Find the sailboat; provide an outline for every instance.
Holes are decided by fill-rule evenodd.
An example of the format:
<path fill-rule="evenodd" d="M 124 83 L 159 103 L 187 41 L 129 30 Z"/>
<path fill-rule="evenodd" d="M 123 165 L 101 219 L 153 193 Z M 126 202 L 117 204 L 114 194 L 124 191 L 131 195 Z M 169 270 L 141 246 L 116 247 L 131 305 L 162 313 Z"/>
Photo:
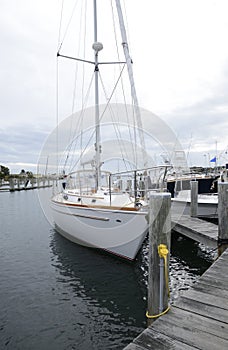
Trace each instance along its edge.
<path fill-rule="evenodd" d="M 88 114 L 94 113 L 95 124 L 95 141 L 94 158 L 83 162 L 79 155 L 81 168 L 71 172 L 64 178 L 63 188 L 59 192 L 54 194 L 51 200 L 51 207 L 56 230 L 67 239 L 78 244 L 103 250 L 129 260 L 134 260 L 146 236 L 148 229 L 148 222 L 147 218 L 148 208 L 146 197 L 145 183 L 142 179 L 148 179 L 149 169 L 145 161 L 142 169 L 133 169 L 130 176 L 129 170 L 118 173 L 102 170 L 103 165 L 100 122 L 107 110 L 105 106 L 99 106 L 99 71 L 100 65 L 105 63 L 99 61 L 99 54 L 103 48 L 97 37 L 97 1 L 93 0 L 94 20 L 94 41 L 92 45 L 95 60 L 91 61 L 75 58 L 75 60 L 82 61 L 93 65 L 94 73 L 95 99 L 95 106 Z M 127 109 L 129 114 L 135 113 L 137 120 L 137 125 L 142 152 L 145 152 L 140 114 L 134 83 L 132 67 L 132 61 L 129 54 L 126 31 L 125 29 L 120 1 L 115 0 L 120 25 L 125 61 L 117 63 L 126 64 L 130 81 L 131 92 L 134 108 L 128 106 L 118 108 L 118 114 L 122 113 L 123 109 Z M 71 58 L 58 52 L 59 57 Z M 114 65 L 117 62 L 109 62 Z"/>

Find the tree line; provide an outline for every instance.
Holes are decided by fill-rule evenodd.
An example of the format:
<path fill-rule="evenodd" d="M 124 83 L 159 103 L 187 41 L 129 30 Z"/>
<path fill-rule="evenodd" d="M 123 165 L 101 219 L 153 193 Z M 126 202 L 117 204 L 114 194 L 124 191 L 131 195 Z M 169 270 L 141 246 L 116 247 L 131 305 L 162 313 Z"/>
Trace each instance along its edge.
<path fill-rule="evenodd" d="M 22 177 L 33 178 L 33 173 L 30 171 L 26 171 L 23 169 L 21 170 L 19 174 L 10 174 L 10 169 L 8 167 L 1 165 L 0 166 L 0 179 L 8 180 L 11 177 L 17 178 L 18 177 Z"/>

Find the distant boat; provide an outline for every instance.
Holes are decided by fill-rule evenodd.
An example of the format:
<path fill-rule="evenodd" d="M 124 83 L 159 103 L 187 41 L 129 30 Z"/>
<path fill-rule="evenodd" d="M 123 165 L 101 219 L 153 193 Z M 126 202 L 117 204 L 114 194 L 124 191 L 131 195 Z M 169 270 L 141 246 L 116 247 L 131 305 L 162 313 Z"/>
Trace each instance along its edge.
<path fill-rule="evenodd" d="M 185 214 L 190 214 L 191 196 L 190 181 L 198 181 L 198 216 L 209 216 L 216 217 L 218 213 L 218 181 L 227 181 L 227 169 L 220 174 L 207 174 L 209 175 L 201 174 L 194 174 L 184 175 L 168 180 L 167 186 L 168 190 L 172 193 L 172 208 L 173 212 L 182 212 Z"/>
<path fill-rule="evenodd" d="M 183 174 L 185 175 L 176 176 L 174 175 L 167 178 L 167 189 L 171 194 L 172 198 L 176 197 L 180 191 L 183 191 L 190 190 L 190 181 L 197 181 L 198 183 L 198 193 L 200 194 L 217 193 L 217 183 L 218 179 L 220 176 L 219 175 L 211 174 L 205 175 L 207 174 Z"/>
<path fill-rule="evenodd" d="M 191 180 L 198 181 L 199 186 L 198 187 L 198 216 L 212 216 L 216 217 L 218 214 L 218 181 L 223 182 L 228 182 L 228 163 L 226 166 L 223 170 L 219 175 L 211 175 L 204 176 L 200 175 L 193 177 L 192 175 Z M 190 179 L 188 179 L 187 184 L 188 189 L 182 189 L 184 188 L 183 184 L 179 184 L 179 190 L 174 195 L 172 199 L 172 208 L 173 212 L 180 212 L 181 209 L 185 214 L 190 214 L 191 196 L 191 192 L 189 188 L 190 186 Z"/>
<path fill-rule="evenodd" d="M 202 194 L 198 194 L 198 211 L 197 211 L 199 216 L 209 216 L 215 217 L 218 213 L 218 194 L 216 193 L 206 193 Z M 191 196 L 191 191 L 189 190 L 180 190 L 175 197 L 171 199 L 172 201 L 172 211 L 173 213 L 177 213 L 190 214 Z"/>

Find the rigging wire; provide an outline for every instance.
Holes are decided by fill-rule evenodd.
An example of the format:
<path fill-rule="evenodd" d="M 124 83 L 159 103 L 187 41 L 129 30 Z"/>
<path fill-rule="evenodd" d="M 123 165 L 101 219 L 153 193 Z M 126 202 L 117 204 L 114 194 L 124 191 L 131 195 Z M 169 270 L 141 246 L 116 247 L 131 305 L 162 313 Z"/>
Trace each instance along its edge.
<path fill-rule="evenodd" d="M 85 99 L 83 99 L 84 92 L 85 86 L 85 79 L 84 62 L 83 64 L 83 74 L 81 90 L 82 94 L 82 106 L 80 115 L 79 120 L 73 134 L 73 115 L 72 115 L 71 124 L 70 130 L 71 136 L 69 136 L 69 147 L 67 156 L 65 160 L 64 167 L 65 167 L 68 161 L 71 152 L 76 150 L 77 142 L 73 146 L 73 142 L 79 129 L 81 129 L 80 134 L 80 143 L 81 155 L 78 160 L 74 166 L 77 165 L 79 160 L 81 160 L 86 148 L 83 149 L 82 141 L 83 131 L 82 133 L 84 109 L 87 104 L 89 94 L 94 76 L 93 73 Z M 114 93 L 119 82 L 121 83 L 122 90 L 126 112 L 127 120 L 128 127 L 129 137 L 131 141 L 132 153 L 133 153 L 136 161 L 137 161 L 136 148 L 136 131 L 134 126 L 134 138 L 132 135 L 132 130 L 130 127 L 129 118 L 123 81 L 122 76 L 124 70 L 125 64 L 122 68 L 119 63 L 119 76 L 110 96 L 107 102 L 107 106 L 100 117 L 100 122 L 108 107 L 111 111 L 110 102 L 113 97 Z M 60 42 L 61 30 L 63 14 L 63 6 L 64 0 L 62 0 L 62 5 L 60 22 L 59 35 L 59 39 L 58 46 L 60 51 L 67 34 L 74 14 L 79 0 L 76 1 L 74 6 L 64 34 L 61 43 Z M 75 109 L 75 100 L 77 88 L 77 84 L 76 84 L 78 72 L 78 63 L 76 66 L 75 73 L 74 88 L 72 106 L 72 114 Z M 113 7 L 112 0 L 111 2 L 113 21 L 113 25 L 118 59 L 120 60 L 120 56 L 117 41 L 117 37 Z M 82 22 L 83 8 L 83 4 L 81 7 L 81 18 L 79 34 L 81 38 L 83 29 L 81 24 Z M 84 57 L 85 59 L 85 52 L 86 26 L 86 21 L 84 23 L 84 45 L 83 49 Z M 116 128 L 115 133 L 120 142 L 120 130 Z M 135 120 L 135 115 L 133 106 L 134 102 L 132 100 L 133 116 L 134 125 L 137 124 Z M 86 15 L 87 1 L 85 1 L 84 14 L 84 18 L 86 19 Z M 71 157 L 71 162 L 70 166 L 72 170 L 73 164 L 73 157 Z M 103 85 L 104 91 L 107 97 L 104 86 L 100 75 L 100 79 Z M 94 133 L 91 136 L 87 145 L 89 144 L 92 138 Z M 78 52 L 81 50 L 79 45 Z M 113 111 L 110 116 L 113 117 Z M 59 103 L 57 100 L 57 106 Z M 131 140 L 135 139 L 135 142 Z M 121 151 L 122 155 L 123 155 L 122 149 Z M 135 144 L 135 148 L 133 145 Z"/>
<path fill-rule="evenodd" d="M 127 64 L 124 64 L 119 76 L 116 82 L 109 98 L 103 112 L 102 113 L 100 117 L 100 122 L 104 116 L 106 111 L 109 106 L 111 100 L 117 87 L 123 73 L 124 69 L 126 65 Z M 78 164 L 81 159 L 81 158 L 84 154 L 91 141 L 95 134 L 95 130 L 94 129 L 89 139 L 81 153 L 82 156 L 76 161 L 71 169 L 74 169 Z"/>
<path fill-rule="evenodd" d="M 87 58 L 85 57 L 86 47 L 85 42 L 86 44 L 87 27 L 87 23 L 86 19 L 87 15 L 87 0 L 85 2 L 84 20 L 84 40 L 83 44 L 84 42 L 83 51 L 83 59 Z M 83 96 L 84 96 L 85 79 L 85 65 L 83 62 L 83 72 L 82 89 L 82 108 L 84 104 Z"/>
<path fill-rule="evenodd" d="M 75 108 L 75 104 L 77 88 L 78 72 L 78 61 L 76 61 L 75 64 L 74 85 L 73 88 L 72 102 L 71 117 L 71 123 L 70 127 L 68 140 L 69 140 L 68 144 L 70 144 L 72 138 L 73 126 L 73 115 Z M 81 37 L 82 31 L 82 21 L 83 5 L 83 1 L 81 5 L 81 9 L 80 13 L 81 13 L 80 19 L 80 23 L 79 38 Z M 64 169 L 66 165 L 69 157 L 70 149 L 70 148 L 69 148 L 64 165 Z M 77 56 L 78 57 L 80 52 L 81 46 L 81 42 L 82 41 L 78 40 L 79 42 Z M 84 67 L 84 62 L 83 65 Z M 79 123 L 78 126 L 80 125 Z"/>
<path fill-rule="evenodd" d="M 77 87 L 78 68 L 78 61 L 75 61 L 75 68 L 74 81 L 74 85 L 72 99 L 72 108 L 71 112 L 72 114 L 74 113 L 75 103 L 75 99 Z M 80 21 L 79 38 L 81 37 L 82 23 L 82 10 L 83 6 L 81 6 L 81 12 Z M 78 47 L 78 51 L 76 57 L 79 57 L 79 55 L 81 43 L 80 39 L 78 42 L 79 42 Z"/>
<path fill-rule="evenodd" d="M 62 4 L 61 8 L 60 19 L 59 25 L 58 40 L 57 51 L 58 53 L 58 49 L 60 45 L 61 30 L 62 26 L 63 12 L 64 0 L 62 0 Z"/>
<path fill-rule="evenodd" d="M 83 50 L 83 57 L 81 58 L 85 59 L 85 51 L 86 31 L 86 25 L 87 7 L 87 0 L 84 0 L 81 5 L 80 18 L 80 22 L 79 27 L 80 27 L 78 36 L 79 40 L 77 41 L 78 45 L 78 49 L 76 57 L 80 57 L 81 45 L 81 41 L 80 39 L 83 35 L 83 38 L 84 36 L 82 52 Z M 74 113 L 75 107 L 76 94 L 77 88 L 76 89 L 77 84 L 78 70 L 78 61 L 76 61 L 75 70 L 74 88 L 73 92 L 72 103 L 72 113 Z M 81 108 L 83 105 L 84 85 L 84 78 L 85 74 L 84 69 L 84 62 L 82 62 L 81 61 L 83 74 L 82 75 L 82 82 L 81 93 L 82 97 Z M 83 19 L 84 17 L 84 21 L 83 23 Z"/>
<path fill-rule="evenodd" d="M 193 135 L 191 132 L 190 140 L 188 148 L 186 158 L 188 162 L 189 159 L 190 151 L 192 146 L 193 136 Z"/>
<path fill-rule="evenodd" d="M 126 105 L 127 105 L 125 92 L 124 87 L 123 79 L 121 77 L 121 84 L 123 96 L 125 107 L 126 114 L 127 118 L 127 122 L 128 126 L 129 137 L 131 141 L 132 147 L 132 151 L 134 155 L 135 153 L 133 145 L 132 136 L 130 127 L 129 116 L 128 111 Z M 117 54 L 118 59 L 120 62 L 120 56 L 117 39 L 116 23 L 115 20 L 113 4 L 113 0 L 111 2 L 112 17 L 114 32 L 115 42 Z M 121 67 L 119 64 L 119 69 L 121 72 Z"/>
<path fill-rule="evenodd" d="M 58 176 L 59 173 L 59 59 L 58 61 L 59 56 L 57 54 L 56 67 L 56 168 L 57 166 L 56 172 Z M 60 14 L 59 26 L 58 37 L 57 52 L 59 53 L 60 50 L 62 46 L 68 31 L 71 22 L 76 8 L 77 6 L 78 0 L 76 1 L 69 21 L 64 34 L 63 37 L 62 41 L 60 42 L 62 28 L 63 16 L 64 0 L 62 0 L 62 2 Z M 63 171 L 65 167 L 65 165 L 64 164 L 64 166 Z M 66 159 L 65 163 L 66 163 L 67 159 Z"/>
<path fill-rule="evenodd" d="M 77 143 L 74 143 L 75 138 L 77 138 L 77 135 L 78 131 L 80 131 L 80 136 L 81 134 L 80 140 L 80 144 L 81 154 L 79 158 L 80 161 L 85 151 L 85 149 L 83 152 L 82 142 L 82 138 L 83 134 L 82 129 L 80 130 L 78 130 L 82 124 L 83 117 L 89 98 L 89 96 L 93 82 L 94 78 L 94 73 L 93 71 L 92 75 L 87 91 L 86 95 L 85 96 L 84 103 L 81 110 L 78 120 L 77 124 L 78 128 L 76 126 L 74 133 L 73 137 L 72 135 L 72 140 L 70 144 L 70 147 L 73 147 L 71 151 L 72 155 L 73 154 L 77 151 L 76 150 Z M 73 157 L 71 158 L 71 162 L 69 165 L 69 169 L 73 170 L 72 169 L 76 166 L 71 164 L 73 164 Z M 88 142 L 87 146 L 89 144 Z M 74 148 L 73 146 L 74 144 Z"/>
<path fill-rule="evenodd" d="M 71 125 L 73 125 L 73 121 L 75 121 L 76 125 L 74 132 L 72 135 L 71 140 L 69 140 L 68 145 L 66 152 L 67 152 L 67 156 L 65 156 L 64 169 L 66 168 L 67 162 L 69 158 L 70 160 L 70 154 L 74 155 L 75 151 L 76 153 L 77 142 L 75 142 L 75 139 L 78 140 L 78 139 L 77 135 L 79 131 L 81 136 L 82 135 L 82 129 L 80 129 L 80 125 L 82 124 L 83 117 L 85 110 L 87 104 L 89 99 L 89 96 L 93 82 L 94 78 L 94 73 L 93 71 L 92 75 L 86 95 L 84 101 L 84 105 L 83 105 L 78 118 L 76 122 L 75 118 L 75 114 L 73 114 L 70 116 L 71 120 Z M 70 162 L 68 166 L 70 170 L 72 167 L 73 157 L 71 157 L 71 164 Z M 82 151 L 82 139 L 80 142 L 80 148 Z M 73 131 L 73 126 L 72 129 Z"/>
<path fill-rule="evenodd" d="M 75 137 L 74 136 L 83 126 L 82 121 L 83 123 L 83 117 L 79 118 L 79 122 L 77 125 L 78 128 L 73 132 L 73 115 L 75 111 L 75 103 L 78 90 L 79 92 L 79 87 L 77 86 L 78 78 L 78 63 L 76 60 L 75 66 L 75 70 L 73 88 L 72 101 L 71 116 L 71 120 L 69 136 L 68 138 L 69 140 L 68 144 L 71 144 L 71 140 Z M 83 36 L 84 36 L 84 41 L 82 45 L 81 44 L 81 40 L 76 41 L 79 42 L 79 43 L 77 51 L 77 57 L 80 57 L 81 47 L 83 44 L 82 52 L 83 50 L 83 57 L 85 60 L 85 51 L 86 31 L 86 27 L 87 5 L 87 0 L 82 2 L 81 1 L 80 19 L 80 23 L 79 28 L 80 26 L 79 35 L 79 39 Z M 82 99 L 81 104 L 82 102 L 81 111 L 83 111 L 83 103 L 84 105 L 83 99 L 85 82 L 85 78 L 84 63 L 80 63 L 83 64 L 83 73 L 81 91 Z M 71 17 L 66 30 L 64 38 L 65 38 L 67 32 L 75 10 L 77 5 L 77 1 L 72 12 Z M 64 168 L 66 167 L 69 157 L 71 150 L 69 146 L 68 151 L 64 164 Z M 84 26 L 83 23 L 83 17 L 84 19 Z"/>
<path fill-rule="evenodd" d="M 62 46 L 68 32 L 69 28 L 70 25 L 75 11 L 78 3 L 79 1 L 80 0 L 76 0 L 75 4 L 72 11 L 70 18 L 66 27 L 65 32 L 63 36 L 63 38 L 60 44 L 59 44 L 57 52 L 60 52 Z M 62 15 L 61 17 L 61 25 L 62 23 Z M 63 16 L 63 12 L 62 10 L 62 14 Z M 64 3 L 64 0 L 63 1 Z"/>
<path fill-rule="evenodd" d="M 124 155 L 124 153 L 126 157 L 127 156 L 127 152 L 123 141 L 121 137 L 121 133 L 119 127 L 119 123 L 116 123 L 114 119 L 114 113 L 110 105 L 109 104 L 109 109 L 113 125 L 116 135 L 118 141 L 120 146 L 121 156 L 122 154 L 122 159 L 124 163 L 124 164 L 127 171 L 127 164 Z M 107 100 L 108 100 L 107 92 L 106 92 L 105 88 L 104 83 L 100 74 L 99 75 L 99 76 L 103 90 Z"/>

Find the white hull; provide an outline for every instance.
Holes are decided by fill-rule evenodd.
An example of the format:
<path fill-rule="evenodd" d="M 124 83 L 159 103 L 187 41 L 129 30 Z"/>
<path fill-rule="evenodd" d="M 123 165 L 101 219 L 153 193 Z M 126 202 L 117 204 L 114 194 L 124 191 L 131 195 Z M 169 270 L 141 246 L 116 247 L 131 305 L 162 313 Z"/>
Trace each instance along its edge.
<path fill-rule="evenodd" d="M 204 194 L 199 194 L 198 197 L 198 215 L 201 216 L 212 216 L 217 214 L 218 213 L 217 208 L 218 210 L 218 196 L 216 195 Z M 172 212 L 175 214 L 190 214 L 191 199 L 190 198 L 190 191 L 181 191 L 184 193 L 180 193 L 180 195 L 174 198 L 172 198 Z"/>
<path fill-rule="evenodd" d="M 71 241 L 78 244 L 95 248 L 99 248 L 128 259 L 133 260 L 136 256 L 147 234 L 148 224 L 146 218 L 146 212 L 131 210 L 114 209 L 82 206 L 75 204 L 58 201 L 58 195 L 51 200 L 51 206 L 54 220 L 58 232 Z"/>

